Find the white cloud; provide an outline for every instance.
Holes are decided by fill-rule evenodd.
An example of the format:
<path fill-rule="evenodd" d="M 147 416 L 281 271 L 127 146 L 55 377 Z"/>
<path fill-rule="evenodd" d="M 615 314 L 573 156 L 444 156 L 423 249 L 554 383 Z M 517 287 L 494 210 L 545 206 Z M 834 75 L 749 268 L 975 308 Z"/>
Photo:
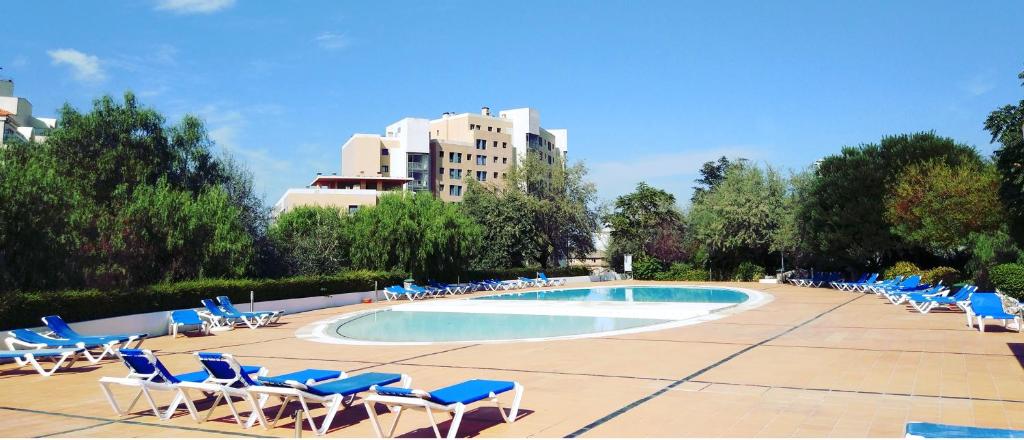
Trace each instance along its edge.
<path fill-rule="evenodd" d="M 235 0 L 157 0 L 156 10 L 161 10 L 168 11 L 179 14 L 209 14 L 231 7 L 235 2 Z"/>
<path fill-rule="evenodd" d="M 698 176 L 700 167 L 704 162 L 717 160 L 721 155 L 731 159 L 740 157 L 756 161 L 760 156 L 758 148 L 751 146 L 724 146 L 700 150 L 634 156 L 622 161 L 607 161 L 588 163 L 589 177 L 596 185 L 601 199 L 609 200 L 633 190 L 638 183 L 642 181 L 675 194 L 678 204 L 683 205 L 688 203 L 695 180 Z"/>
<path fill-rule="evenodd" d="M 106 79 L 106 74 L 103 69 L 99 58 L 94 55 L 89 55 L 74 49 L 56 49 L 47 52 L 51 59 L 54 65 L 66 64 L 71 68 L 74 78 L 77 80 L 85 82 L 98 82 Z"/>
<path fill-rule="evenodd" d="M 961 87 L 972 97 L 976 97 L 984 94 L 995 88 L 995 82 L 992 80 L 991 75 L 985 74 L 977 74 L 965 82 Z"/>
<path fill-rule="evenodd" d="M 338 50 L 343 49 L 349 46 L 351 42 L 345 35 L 332 32 L 323 32 L 313 39 L 321 48 L 328 50 Z"/>

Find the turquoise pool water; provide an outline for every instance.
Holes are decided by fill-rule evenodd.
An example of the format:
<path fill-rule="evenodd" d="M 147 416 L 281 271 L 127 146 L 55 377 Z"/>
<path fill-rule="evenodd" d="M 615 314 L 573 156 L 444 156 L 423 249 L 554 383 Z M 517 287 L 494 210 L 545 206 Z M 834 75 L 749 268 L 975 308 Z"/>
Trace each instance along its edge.
<path fill-rule="evenodd" d="M 484 297 L 473 298 L 473 300 L 523 300 L 546 301 L 615 301 L 652 302 L 724 303 L 740 303 L 746 301 L 748 297 L 745 293 L 730 289 L 654 286 L 643 287 L 612 287 L 571 289 L 548 291 L 514 292 Z"/>
<path fill-rule="evenodd" d="M 336 337 L 375 342 L 438 342 L 512 340 L 568 336 L 621 330 L 664 323 L 669 321 L 653 319 L 594 317 L 586 316 L 535 315 L 482 313 L 467 313 L 383 310 L 353 317 L 335 324 L 326 334 Z"/>

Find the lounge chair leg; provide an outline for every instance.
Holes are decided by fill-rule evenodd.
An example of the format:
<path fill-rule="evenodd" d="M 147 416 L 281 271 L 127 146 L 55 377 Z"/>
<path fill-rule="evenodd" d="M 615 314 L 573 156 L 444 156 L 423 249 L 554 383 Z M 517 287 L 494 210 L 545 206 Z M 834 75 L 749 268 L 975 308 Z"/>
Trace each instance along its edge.
<path fill-rule="evenodd" d="M 447 437 L 448 439 L 452 439 L 456 438 L 458 433 L 458 429 L 465 411 L 465 405 L 458 403 L 456 406 L 455 413 L 451 422 Z M 436 424 L 435 429 L 436 431 Z"/>
<path fill-rule="evenodd" d="M 102 381 L 100 383 L 101 388 L 105 395 L 109 403 L 114 411 L 116 415 L 120 416 L 124 415 L 113 396 L 112 392 L 109 388 L 110 384 Z"/>
<path fill-rule="evenodd" d="M 344 396 L 338 395 L 331 401 L 329 405 L 324 405 L 327 410 L 327 414 L 322 422 L 318 435 L 323 436 L 329 430 L 334 417 L 344 401 Z"/>
<path fill-rule="evenodd" d="M 436 438 L 442 438 L 439 431 L 436 421 L 433 415 L 432 411 L 428 406 L 424 406 L 426 413 L 431 424 L 433 430 L 435 434 Z M 452 430 L 450 429 L 448 438 L 452 438 L 451 435 Z M 452 428 L 455 428 L 454 421 L 453 417 L 453 423 Z"/>
<path fill-rule="evenodd" d="M 214 410 L 219 404 L 223 397 L 223 393 L 218 393 L 214 402 L 211 406 L 203 420 L 204 422 L 209 420 L 211 415 Z"/>

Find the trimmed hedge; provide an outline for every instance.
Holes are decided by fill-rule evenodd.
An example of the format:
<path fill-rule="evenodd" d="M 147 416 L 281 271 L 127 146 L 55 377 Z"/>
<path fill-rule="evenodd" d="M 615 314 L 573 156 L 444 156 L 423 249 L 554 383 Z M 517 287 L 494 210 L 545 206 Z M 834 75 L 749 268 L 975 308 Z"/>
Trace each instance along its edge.
<path fill-rule="evenodd" d="M 707 270 L 700 268 L 696 268 L 684 263 L 675 263 L 667 270 L 656 275 L 655 279 L 661 281 L 709 281 L 709 274 Z"/>
<path fill-rule="evenodd" d="M 249 291 L 253 291 L 258 301 L 299 298 L 373 290 L 375 280 L 380 288 L 393 284 L 399 284 L 407 275 L 400 272 L 364 271 L 360 270 L 322 277 L 304 276 L 275 279 L 207 279 L 155 285 L 134 289 L 115 291 L 86 290 L 39 292 L 9 292 L 0 297 L 0 328 L 35 327 L 41 325 L 40 317 L 52 314 L 58 314 L 72 322 L 141 313 L 199 307 L 201 299 L 227 295 L 233 302 L 244 303 L 249 301 Z"/>
<path fill-rule="evenodd" d="M 1024 299 L 1024 265 L 1013 263 L 1007 263 L 994 266 L 989 270 L 989 278 L 993 286 L 1002 293 L 1018 300 Z"/>
<path fill-rule="evenodd" d="M 634 261 L 632 267 L 633 271 L 632 272 L 634 279 L 641 280 L 653 280 L 663 271 L 664 267 L 662 262 L 654 258 L 647 256 L 639 256 Z"/>

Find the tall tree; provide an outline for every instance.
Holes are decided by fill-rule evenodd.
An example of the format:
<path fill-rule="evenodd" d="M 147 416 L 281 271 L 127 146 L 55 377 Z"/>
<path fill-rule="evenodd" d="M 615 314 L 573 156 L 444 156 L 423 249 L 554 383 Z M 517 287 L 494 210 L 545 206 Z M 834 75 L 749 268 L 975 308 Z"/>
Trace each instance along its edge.
<path fill-rule="evenodd" d="M 890 224 L 885 218 L 885 199 L 891 188 L 903 173 L 907 166 L 933 160 L 954 167 L 967 164 L 981 165 L 982 159 L 974 148 L 931 133 L 918 133 L 909 135 L 887 136 L 880 143 L 844 148 L 840 154 L 826 157 L 818 163 L 814 178 L 806 192 L 805 202 L 800 205 L 799 220 L 805 226 L 807 245 L 816 252 L 823 263 L 834 267 L 849 265 L 856 267 L 877 266 L 900 257 L 904 253 L 913 252 L 914 248 L 892 233 Z"/>
<path fill-rule="evenodd" d="M 484 185 L 470 178 L 467 187 L 467 192 L 462 203 L 464 211 L 482 227 L 482 245 L 473 264 L 478 269 L 521 267 L 533 262 L 539 241 L 534 238 L 540 234 L 532 220 L 535 206 L 532 199 L 517 187 L 508 185 L 498 186 Z"/>
<path fill-rule="evenodd" d="M 681 210 L 677 207 L 675 197 L 670 193 L 641 182 L 633 192 L 616 198 L 611 212 L 604 219 L 611 229 L 608 257 L 615 267 L 621 267 L 622 254 L 648 255 L 666 263 L 682 260 L 686 255 L 683 245 L 683 238 L 685 234 L 685 219 Z"/>
<path fill-rule="evenodd" d="M 286 273 L 290 275 L 328 275 L 337 273 L 350 264 L 351 229 L 351 217 L 334 207 L 300 206 L 278 216 L 269 231 L 269 237 L 280 252 L 282 261 L 286 267 Z"/>
<path fill-rule="evenodd" d="M 992 136 L 991 142 L 999 142 L 1000 146 L 995 152 L 995 162 L 1001 178 L 1000 182 L 999 193 L 1007 209 L 1011 236 L 1020 244 L 1024 244 L 1024 164 L 1024 116 L 1024 98 L 1016 105 L 1006 105 L 991 112 L 987 118 L 984 126 Z M 1024 87 L 1024 70 L 1018 75 Z"/>
<path fill-rule="evenodd" d="M 701 177 L 694 180 L 698 185 L 693 188 L 694 192 L 691 198 L 691 202 L 696 202 L 702 195 L 715 189 L 725 178 L 726 172 L 733 163 L 745 161 L 742 158 L 735 161 L 731 161 L 722 155 L 717 161 L 709 161 L 704 163 L 699 171 Z"/>

